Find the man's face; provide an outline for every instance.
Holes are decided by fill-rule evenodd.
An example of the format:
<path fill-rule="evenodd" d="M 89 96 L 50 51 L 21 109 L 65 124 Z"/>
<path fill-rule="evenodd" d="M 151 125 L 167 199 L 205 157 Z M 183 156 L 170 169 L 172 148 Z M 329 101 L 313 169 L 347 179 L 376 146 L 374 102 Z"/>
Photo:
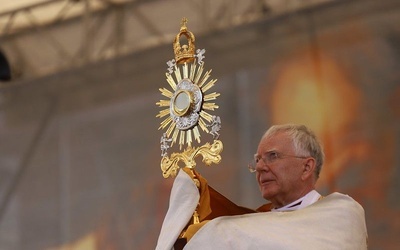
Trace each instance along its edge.
<path fill-rule="evenodd" d="M 302 182 L 301 178 L 304 161 L 304 159 L 292 157 L 284 157 L 287 156 L 294 156 L 296 155 L 293 143 L 286 133 L 278 133 L 270 138 L 266 138 L 261 140 L 257 150 L 257 156 L 266 159 L 269 152 L 274 152 L 283 157 L 278 157 L 274 160 L 270 162 L 261 159 L 257 164 L 256 169 L 257 170 L 256 175 L 257 180 L 262 196 L 266 199 L 276 204 L 285 205 L 299 198 L 299 196 L 302 191 Z"/>

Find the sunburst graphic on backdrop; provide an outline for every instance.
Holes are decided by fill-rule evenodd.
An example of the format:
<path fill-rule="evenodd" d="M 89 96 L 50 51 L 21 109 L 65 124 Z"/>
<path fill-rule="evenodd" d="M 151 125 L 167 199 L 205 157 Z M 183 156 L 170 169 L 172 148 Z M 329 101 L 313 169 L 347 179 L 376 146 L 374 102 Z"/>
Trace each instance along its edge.
<path fill-rule="evenodd" d="M 181 147 L 186 144 L 190 147 L 194 141 L 200 142 L 200 133 L 199 128 L 206 133 L 210 133 L 206 122 L 212 123 L 215 117 L 210 113 L 219 107 L 211 101 L 215 100 L 220 94 L 215 92 L 204 94 L 216 84 L 216 79 L 209 80 L 212 69 L 204 73 L 204 63 L 203 61 L 205 50 L 197 50 L 196 59 L 191 63 L 186 62 L 182 65 L 177 65 L 174 59 L 168 62 L 169 70 L 166 74 L 166 79 L 171 89 L 160 88 L 161 95 L 169 99 L 161 100 L 156 104 L 160 107 L 163 108 L 156 117 L 164 118 L 160 125 L 159 129 L 166 129 L 165 136 L 172 139 L 171 146 L 177 142 Z"/>

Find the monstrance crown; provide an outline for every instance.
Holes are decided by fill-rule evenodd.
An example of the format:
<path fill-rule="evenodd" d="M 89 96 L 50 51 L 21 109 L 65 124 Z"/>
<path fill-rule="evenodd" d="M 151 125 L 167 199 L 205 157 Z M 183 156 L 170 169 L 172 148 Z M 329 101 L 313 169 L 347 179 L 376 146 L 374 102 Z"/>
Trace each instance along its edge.
<path fill-rule="evenodd" d="M 185 18 L 183 18 L 182 23 L 180 30 L 180 31 L 176 36 L 173 43 L 173 47 L 175 56 L 175 62 L 178 64 L 188 62 L 193 62 L 195 58 L 195 38 L 192 32 L 190 32 L 187 28 L 186 24 L 188 20 Z M 181 46 L 180 41 L 181 36 L 185 36 L 188 42 L 187 46 L 186 44 Z"/>

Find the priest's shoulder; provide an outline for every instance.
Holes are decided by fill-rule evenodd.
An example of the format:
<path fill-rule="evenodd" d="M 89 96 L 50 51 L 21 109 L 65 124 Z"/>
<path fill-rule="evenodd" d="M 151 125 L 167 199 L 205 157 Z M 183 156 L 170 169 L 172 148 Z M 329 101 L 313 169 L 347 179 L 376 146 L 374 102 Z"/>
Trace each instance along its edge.
<path fill-rule="evenodd" d="M 334 204 L 335 208 L 336 206 L 346 208 L 351 208 L 364 211 L 363 207 L 355 200 L 350 196 L 349 195 L 337 192 L 332 193 L 324 197 L 320 200 L 321 203 L 325 203 L 326 202 L 330 204 Z"/>

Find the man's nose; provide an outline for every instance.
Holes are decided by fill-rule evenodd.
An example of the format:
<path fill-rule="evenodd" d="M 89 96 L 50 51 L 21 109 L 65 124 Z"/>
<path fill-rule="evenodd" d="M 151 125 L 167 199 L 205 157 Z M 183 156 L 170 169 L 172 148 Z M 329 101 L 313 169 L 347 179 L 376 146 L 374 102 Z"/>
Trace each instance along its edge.
<path fill-rule="evenodd" d="M 269 171 L 269 169 L 268 164 L 265 163 L 263 159 L 260 159 L 256 165 L 255 169 L 257 172 L 264 171 Z"/>

